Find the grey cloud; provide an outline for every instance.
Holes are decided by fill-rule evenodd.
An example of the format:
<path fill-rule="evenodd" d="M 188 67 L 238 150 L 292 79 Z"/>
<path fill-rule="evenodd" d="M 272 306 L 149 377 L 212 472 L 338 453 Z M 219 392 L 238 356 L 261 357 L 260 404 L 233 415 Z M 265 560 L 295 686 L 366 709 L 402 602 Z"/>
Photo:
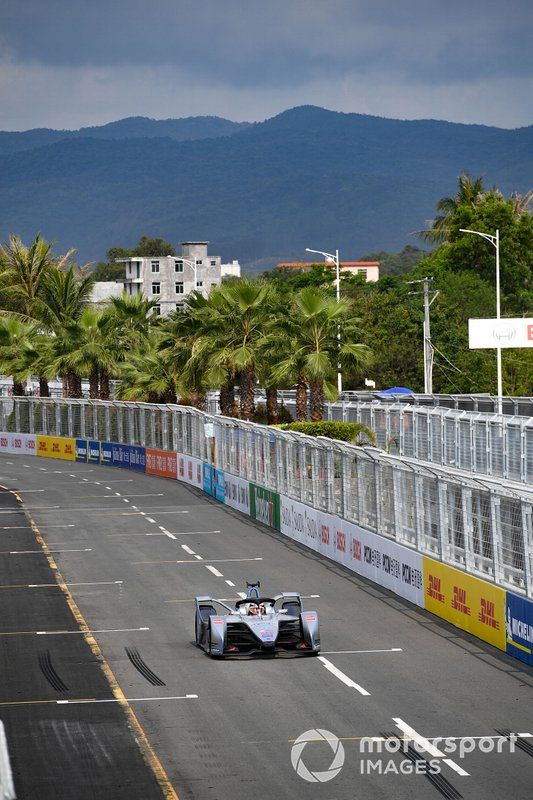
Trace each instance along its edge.
<path fill-rule="evenodd" d="M 142 0 L 26 0 L 3 0 L 0 12 L 0 43 L 13 60 L 60 66 L 106 67 L 116 65 L 174 66 L 186 73 L 223 85 L 269 87 L 300 86 L 320 76 L 328 78 L 385 71 L 439 84 L 451 80 L 474 80 L 480 76 L 530 75 L 532 67 L 528 38 L 533 18 L 530 0 L 510 0 L 506 4 L 483 0 L 450 0 L 446 2 L 370 0 L 159 0 L 153 3 Z"/>

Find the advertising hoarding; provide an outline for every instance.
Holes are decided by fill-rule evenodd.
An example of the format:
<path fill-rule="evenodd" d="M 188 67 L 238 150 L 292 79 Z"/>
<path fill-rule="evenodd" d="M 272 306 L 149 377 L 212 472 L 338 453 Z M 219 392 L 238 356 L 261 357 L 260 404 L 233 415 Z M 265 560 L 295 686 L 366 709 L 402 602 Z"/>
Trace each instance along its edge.
<path fill-rule="evenodd" d="M 213 469 L 211 465 L 203 461 L 202 470 L 202 485 L 203 491 L 210 495 L 214 496 L 213 485 Z"/>
<path fill-rule="evenodd" d="M 194 457 L 178 453 L 177 455 L 178 469 L 178 479 L 198 488 L 203 488 L 203 477 L 202 473 L 203 463 L 202 461 Z"/>
<path fill-rule="evenodd" d="M 529 600 L 506 591 L 506 647 L 507 653 L 533 666 L 533 603 Z"/>
<path fill-rule="evenodd" d="M 224 503 L 225 499 L 225 484 L 224 471 L 217 469 L 213 469 L 213 492 L 215 499 L 219 502 Z"/>
<path fill-rule="evenodd" d="M 225 496 L 224 500 L 225 504 L 239 511 L 248 515 L 250 514 L 250 495 L 249 482 L 237 476 L 224 472 Z"/>
<path fill-rule="evenodd" d="M 144 447 L 133 445 L 129 445 L 110 442 L 101 442 L 100 457 L 101 463 L 119 467 L 131 469 L 143 473 L 146 471 L 146 451 Z"/>
<path fill-rule="evenodd" d="M 158 450 L 146 448 L 146 472 L 149 474 L 154 474 L 159 476 L 177 479 L 177 454 L 174 452 Z"/>
<path fill-rule="evenodd" d="M 87 461 L 88 448 L 88 444 L 87 440 L 83 439 L 76 439 L 75 448 L 76 461 L 86 463 Z"/>
<path fill-rule="evenodd" d="M 7 432 L 2 432 L 0 435 L 0 452 L 15 454 L 30 455 L 37 455 L 37 438 L 35 434 L 30 434 Z"/>
<path fill-rule="evenodd" d="M 533 347 L 533 318 L 515 318 L 511 319 L 469 319 L 468 323 L 469 337 L 469 349 L 498 348 L 518 348 Z"/>
<path fill-rule="evenodd" d="M 506 627 L 505 623 L 506 601 L 506 590 L 465 573 L 450 566 L 424 556 L 423 560 L 425 608 L 456 626 L 491 644 L 501 650 L 506 650 Z"/>
<path fill-rule="evenodd" d="M 257 520 L 265 524 L 280 530 L 280 497 L 278 493 L 251 483 L 250 484 L 250 515 Z"/>
<path fill-rule="evenodd" d="M 39 456 L 74 461 L 76 458 L 76 440 L 72 438 L 66 438 L 43 435 L 37 435 L 37 453 Z"/>

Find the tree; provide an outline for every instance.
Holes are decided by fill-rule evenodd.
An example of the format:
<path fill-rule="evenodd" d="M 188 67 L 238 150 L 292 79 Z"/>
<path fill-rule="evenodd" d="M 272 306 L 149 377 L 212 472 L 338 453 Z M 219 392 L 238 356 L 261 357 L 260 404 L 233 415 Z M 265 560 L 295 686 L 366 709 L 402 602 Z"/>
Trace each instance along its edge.
<path fill-rule="evenodd" d="M 436 207 L 440 213 L 434 219 L 430 230 L 417 232 L 419 236 L 425 241 L 431 244 L 439 243 L 447 239 L 452 228 L 452 219 L 460 207 L 474 209 L 484 195 L 483 179 L 481 177 L 474 179 L 466 171 L 458 176 L 458 191 L 454 197 L 444 197 L 439 200 Z"/>
<path fill-rule="evenodd" d="M 13 378 L 13 396 L 24 396 L 26 380 L 31 376 L 34 364 L 38 356 L 38 352 L 35 345 L 38 329 L 35 324 L 24 322 L 20 319 L 12 317 L 0 317 L 0 372 Z"/>

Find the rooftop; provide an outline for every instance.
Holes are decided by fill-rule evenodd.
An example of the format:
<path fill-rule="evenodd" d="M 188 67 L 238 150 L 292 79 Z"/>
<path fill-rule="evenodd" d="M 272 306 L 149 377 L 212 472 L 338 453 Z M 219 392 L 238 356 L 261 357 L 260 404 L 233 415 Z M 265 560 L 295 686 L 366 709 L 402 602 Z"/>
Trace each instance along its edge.
<path fill-rule="evenodd" d="M 320 262 L 312 261 L 314 262 L 282 262 L 277 264 L 277 268 L 293 268 L 302 269 L 309 268 L 316 265 L 335 267 L 334 262 L 327 262 L 323 264 Z M 340 261 L 340 268 L 353 268 L 380 267 L 380 261 Z"/>

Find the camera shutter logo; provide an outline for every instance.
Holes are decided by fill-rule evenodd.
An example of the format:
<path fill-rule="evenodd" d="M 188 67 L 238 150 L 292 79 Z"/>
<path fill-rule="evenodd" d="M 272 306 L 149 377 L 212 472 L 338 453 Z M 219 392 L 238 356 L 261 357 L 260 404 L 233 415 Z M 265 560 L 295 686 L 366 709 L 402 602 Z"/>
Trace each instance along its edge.
<path fill-rule="evenodd" d="M 294 742 L 291 752 L 291 761 L 293 768 L 301 778 L 309 782 L 328 782 L 337 776 L 342 768 L 345 758 L 344 748 L 338 737 L 326 730 L 322 729 L 312 729 L 301 734 Z M 324 771 L 312 771 L 307 767 L 302 758 L 303 751 L 309 742 L 318 742 L 323 741 L 330 745 L 333 755 L 333 759 L 328 769 Z"/>

